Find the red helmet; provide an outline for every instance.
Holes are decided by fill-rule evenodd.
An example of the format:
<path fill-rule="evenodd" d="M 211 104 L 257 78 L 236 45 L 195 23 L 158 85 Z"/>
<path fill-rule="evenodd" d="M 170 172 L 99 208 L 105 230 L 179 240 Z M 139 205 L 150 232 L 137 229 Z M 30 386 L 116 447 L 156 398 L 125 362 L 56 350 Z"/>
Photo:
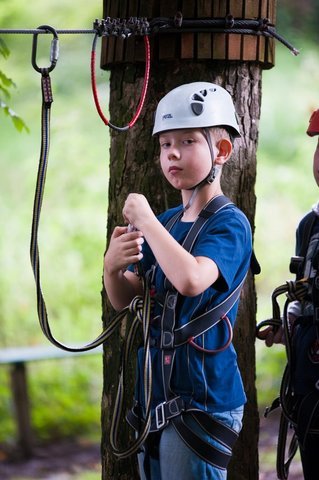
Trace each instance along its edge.
<path fill-rule="evenodd" d="M 315 111 L 314 111 L 311 116 L 309 121 L 309 125 L 306 133 L 310 136 L 313 137 L 311 136 L 319 135 L 319 109 Z"/>

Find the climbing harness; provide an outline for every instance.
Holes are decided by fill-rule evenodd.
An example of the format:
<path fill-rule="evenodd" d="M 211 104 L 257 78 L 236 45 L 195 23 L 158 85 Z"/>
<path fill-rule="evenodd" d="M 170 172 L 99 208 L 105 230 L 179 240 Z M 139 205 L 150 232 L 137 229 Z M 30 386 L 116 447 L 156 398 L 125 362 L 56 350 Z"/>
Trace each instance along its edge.
<path fill-rule="evenodd" d="M 156 406 L 149 433 L 159 432 L 171 422 L 181 438 L 196 454 L 207 462 L 225 470 L 231 457 L 231 450 L 238 436 L 234 430 L 215 420 L 207 413 L 196 408 L 187 406 L 181 397 L 174 393 L 170 384 L 173 370 L 176 350 L 180 346 L 188 344 L 206 354 L 216 354 L 228 348 L 232 339 L 232 328 L 227 315 L 239 298 L 245 277 L 241 282 L 228 296 L 224 301 L 195 318 L 191 318 L 187 324 L 177 327 L 175 322 L 176 310 L 178 303 L 179 294 L 166 278 L 166 292 L 161 319 L 161 335 L 159 339 L 154 339 L 152 345 L 161 349 L 162 376 L 165 401 Z M 182 245 L 186 251 L 191 251 L 201 231 L 208 220 L 215 214 L 227 206 L 233 204 L 226 196 L 220 195 L 212 199 L 201 212 L 189 231 Z M 204 333 L 221 322 L 225 322 L 227 332 L 227 340 L 225 344 L 216 349 L 208 350 L 195 343 L 195 339 L 199 337 Z M 185 420 L 191 416 L 210 437 L 216 438 L 228 448 L 229 452 L 223 452 L 204 440 L 191 429 Z M 130 425 L 138 432 L 140 427 L 144 424 L 143 413 L 137 401 L 132 410 L 128 414 L 127 419 Z M 169 232 L 182 215 L 184 210 L 180 210 L 166 223 L 165 227 Z M 157 264 L 149 272 L 151 285 Z"/>
<path fill-rule="evenodd" d="M 316 217 L 313 211 L 308 217 L 304 227 L 299 257 L 292 257 L 289 270 L 297 275 L 297 280 L 289 281 L 275 289 L 272 295 L 272 318 L 259 323 L 256 328 L 256 337 L 263 339 L 259 334 L 265 327 L 272 326 L 275 333 L 282 325 L 284 331 L 285 345 L 287 361 L 282 380 L 279 395 L 265 411 L 265 417 L 275 409 L 281 408 L 279 431 L 278 435 L 276 469 L 278 478 L 284 480 L 288 478 L 290 464 L 300 444 L 301 448 L 306 444 L 308 434 L 319 434 L 319 426 L 313 422 L 319 415 L 319 375 L 317 381 L 308 382 L 311 386 L 308 392 L 302 395 L 302 399 L 298 399 L 298 393 L 295 386 L 296 358 L 302 354 L 300 345 L 295 345 L 296 329 L 303 325 L 318 328 L 319 320 L 319 274 L 317 265 L 317 275 L 313 278 L 302 278 L 308 245 Z M 314 306 L 314 316 L 297 318 L 291 327 L 288 317 L 288 304 L 296 300 L 302 301 L 309 297 L 309 290 L 311 301 Z M 282 316 L 277 298 L 284 293 L 286 297 Z M 293 427 L 294 431 L 290 440 L 290 444 L 287 448 L 287 440 L 289 427 Z M 302 375 L 304 382 L 312 372 L 305 371 L 304 365 Z M 319 344 L 315 342 L 313 354 L 317 362 L 317 350 Z M 307 342 L 307 351 L 309 346 Z"/>

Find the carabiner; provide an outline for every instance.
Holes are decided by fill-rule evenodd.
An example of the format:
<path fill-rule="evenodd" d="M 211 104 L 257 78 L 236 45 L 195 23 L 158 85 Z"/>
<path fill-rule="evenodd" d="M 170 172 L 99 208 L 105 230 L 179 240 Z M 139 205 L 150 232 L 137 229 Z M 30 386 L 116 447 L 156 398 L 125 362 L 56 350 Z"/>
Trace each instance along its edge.
<path fill-rule="evenodd" d="M 45 30 L 52 33 L 53 37 L 51 44 L 50 57 L 50 61 L 51 63 L 49 67 L 40 68 L 37 64 L 36 60 L 37 50 L 37 43 L 38 33 L 34 33 L 33 37 L 32 52 L 32 65 L 35 70 L 43 75 L 48 75 L 55 67 L 58 59 L 59 53 L 59 45 L 58 36 L 56 30 L 52 27 L 48 25 L 42 25 L 37 28 L 40 30 Z"/>

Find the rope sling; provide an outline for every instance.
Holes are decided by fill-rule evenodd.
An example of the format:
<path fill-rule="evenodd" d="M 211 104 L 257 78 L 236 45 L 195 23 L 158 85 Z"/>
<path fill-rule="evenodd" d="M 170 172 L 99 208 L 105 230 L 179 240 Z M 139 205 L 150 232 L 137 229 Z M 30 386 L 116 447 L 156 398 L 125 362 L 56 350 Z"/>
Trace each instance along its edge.
<path fill-rule="evenodd" d="M 144 442 L 150 428 L 150 416 L 151 394 L 152 389 L 149 340 L 150 330 L 150 294 L 147 282 L 143 280 L 143 296 L 135 297 L 129 305 L 114 317 L 100 335 L 90 343 L 79 347 L 73 347 L 62 344 L 52 334 L 48 319 L 47 310 L 41 287 L 39 250 L 38 243 L 38 232 L 49 157 L 50 135 L 50 123 L 51 105 L 53 101 L 51 82 L 49 74 L 55 67 L 58 57 L 58 35 L 52 27 L 43 24 L 39 29 L 45 29 L 51 32 L 53 36 L 51 47 L 51 63 L 49 67 L 39 68 L 36 61 L 37 37 L 38 33 L 34 34 L 32 53 L 32 63 L 34 67 L 41 75 L 42 103 L 41 130 L 41 147 L 35 193 L 33 209 L 30 250 L 30 257 L 36 285 L 37 308 L 40 325 L 44 334 L 53 345 L 66 351 L 75 352 L 90 350 L 107 341 L 126 318 L 128 314 L 132 317 L 127 336 L 124 342 L 120 375 L 110 433 L 110 441 L 113 452 L 119 458 L 128 456 L 137 451 Z M 125 384 L 124 379 L 130 351 L 140 325 L 142 325 L 142 329 L 144 353 L 144 375 L 146 412 L 145 417 L 145 425 L 138 438 L 125 451 L 119 448 L 117 442 L 120 420 L 123 408 L 123 399 L 125 395 Z M 143 106 L 146 94 L 142 94 L 138 110 L 127 128 L 131 127 L 137 119 Z M 93 56 L 96 40 L 95 36 L 92 52 Z M 92 74 L 92 83 L 94 83 L 94 78 Z M 148 78 L 147 74 L 146 84 L 147 86 Z M 119 128 L 114 126 L 109 124 L 113 128 Z"/>

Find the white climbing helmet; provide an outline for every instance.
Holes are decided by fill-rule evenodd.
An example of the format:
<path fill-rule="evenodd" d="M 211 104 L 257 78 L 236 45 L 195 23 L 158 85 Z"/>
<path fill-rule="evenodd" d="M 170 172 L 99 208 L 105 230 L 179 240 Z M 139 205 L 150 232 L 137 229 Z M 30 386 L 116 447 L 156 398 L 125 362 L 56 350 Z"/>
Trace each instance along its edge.
<path fill-rule="evenodd" d="M 218 85 L 207 82 L 195 82 L 182 85 L 172 90 L 161 99 L 157 107 L 153 131 L 153 135 L 169 130 L 193 128 L 201 128 L 217 126 L 223 126 L 227 128 L 233 137 L 239 137 L 240 133 L 234 105 L 231 96 L 225 89 Z"/>

